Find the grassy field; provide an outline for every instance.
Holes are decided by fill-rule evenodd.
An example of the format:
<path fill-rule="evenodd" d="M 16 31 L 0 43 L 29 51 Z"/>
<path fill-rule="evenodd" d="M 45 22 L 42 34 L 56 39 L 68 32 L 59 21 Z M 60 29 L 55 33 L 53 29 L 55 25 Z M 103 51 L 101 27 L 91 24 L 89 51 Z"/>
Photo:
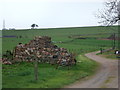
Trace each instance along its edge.
<path fill-rule="evenodd" d="M 5 53 L 6 50 L 13 50 L 16 45 L 21 42 L 22 43 L 27 43 L 31 40 L 36 36 L 49 36 L 51 37 L 53 42 L 60 47 L 62 47 L 67 48 L 69 52 L 73 52 L 76 53 L 77 57 L 76 56 L 78 62 L 76 66 L 72 66 L 70 70 L 67 70 L 67 67 L 58 67 L 60 68 L 56 70 L 55 67 L 47 64 L 39 64 L 39 78 L 38 82 L 35 82 L 34 79 L 33 63 L 24 63 L 12 65 L 3 65 L 3 73 L 2 71 L 3 79 L 3 84 L 2 84 L 4 88 L 21 88 L 19 87 L 26 88 L 59 88 L 69 84 L 76 81 L 77 80 L 87 76 L 89 76 L 95 73 L 96 68 L 97 70 L 98 64 L 95 62 L 90 60 L 84 56 L 84 53 L 95 51 L 99 50 L 101 48 L 105 49 L 107 48 L 111 48 L 113 43 L 113 41 L 109 40 L 101 40 L 110 36 L 114 33 L 118 33 L 117 27 L 112 27 L 113 29 L 102 27 L 83 27 L 79 28 L 61 28 L 47 29 L 27 30 L 18 30 L 6 31 L 2 31 L 2 36 L 8 36 L 13 35 L 17 37 L 15 38 L 2 38 L 2 53 Z M 86 39 L 77 39 L 74 37 L 80 37 L 78 36 L 82 37 L 81 36 L 85 38 Z M 117 40 L 116 43 L 118 43 Z"/>
<path fill-rule="evenodd" d="M 77 58 L 77 60 L 81 63 L 77 63 L 77 65 L 72 67 L 71 68 L 69 71 L 67 67 L 59 67 L 59 69 L 55 69 L 55 66 L 52 66 L 48 64 L 39 64 L 39 80 L 36 82 L 34 79 L 34 72 L 33 63 L 29 63 L 15 64 L 11 66 L 7 65 L 3 65 L 3 88 L 34 88 L 60 88 L 71 83 L 75 82 L 75 81 L 83 78 L 87 76 L 89 76 L 95 73 L 96 70 L 98 65 L 97 63 L 88 59 L 82 55 L 79 55 Z"/>
<path fill-rule="evenodd" d="M 114 60 L 118 60 L 118 57 L 117 59 L 118 55 L 114 54 L 115 52 L 115 50 L 110 50 L 112 51 L 108 51 L 101 54 L 102 53 L 96 54 L 101 56 L 107 58 L 109 58 Z"/>
<path fill-rule="evenodd" d="M 5 35 L 8 36 L 13 35 L 19 37 L 17 38 L 2 38 L 2 46 L 3 46 L 2 50 L 3 54 L 6 50 L 11 50 L 20 42 L 24 43 L 28 43 L 31 40 L 36 36 L 50 36 L 52 39 L 52 41 L 57 42 L 67 42 L 68 40 L 69 43 L 56 43 L 57 45 L 65 47 L 64 46 L 70 47 L 70 49 L 75 49 L 74 47 L 76 47 L 76 49 L 83 49 L 86 48 L 87 52 L 90 48 L 90 52 L 92 48 L 94 51 L 96 47 L 97 50 L 102 47 L 104 48 L 113 46 L 112 45 L 112 41 L 108 41 L 98 39 L 100 38 L 104 38 L 108 37 L 112 34 L 114 33 L 118 33 L 117 27 L 112 27 L 116 30 L 108 29 L 110 28 L 100 27 L 82 27 L 80 28 L 60 28 L 48 29 L 32 30 L 21 30 L 17 31 L 19 30 L 6 31 L 2 31 L 2 35 L 5 36 Z M 76 36 L 79 35 L 83 35 L 85 37 L 91 37 L 89 38 L 88 38 L 84 40 L 79 39 L 69 38 L 69 36 Z M 75 41 L 71 42 L 70 42 L 69 41 L 73 40 Z M 18 38 L 21 36 L 23 38 Z M 84 51 L 86 52 L 85 49 Z M 69 46 L 70 45 L 72 46 Z"/>

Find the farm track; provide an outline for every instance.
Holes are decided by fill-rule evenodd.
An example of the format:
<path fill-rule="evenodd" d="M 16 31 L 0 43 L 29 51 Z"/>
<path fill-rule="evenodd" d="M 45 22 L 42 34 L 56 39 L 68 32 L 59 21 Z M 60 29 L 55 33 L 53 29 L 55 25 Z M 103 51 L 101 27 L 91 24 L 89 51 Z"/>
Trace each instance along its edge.
<path fill-rule="evenodd" d="M 88 77 L 82 80 L 76 82 L 71 85 L 64 87 L 67 88 L 118 88 L 118 60 L 112 60 L 102 57 L 101 57 L 95 54 L 99 53 L 99 51 L 96 52 L 94 52 L 85 54 L 85 56 L 101 64 L 100 65 L 100 66 L 95 75 L 94 75 L 90 77 Z"/>

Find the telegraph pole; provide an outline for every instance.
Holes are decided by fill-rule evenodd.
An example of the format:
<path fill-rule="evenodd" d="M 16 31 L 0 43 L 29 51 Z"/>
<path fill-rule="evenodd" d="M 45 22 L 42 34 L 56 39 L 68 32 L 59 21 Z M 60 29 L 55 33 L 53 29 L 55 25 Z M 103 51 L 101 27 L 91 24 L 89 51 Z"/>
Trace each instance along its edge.
<path fill-rule="evenodd" d="M 5 20 L 3 20 L 3 29 L 5 29 Z"/>
<path fill-rule="evenodd" d="M 115 33 L 114 32 L 113 37 L 113 49 L 115 49 L 115 47 L 116 41 L 115 43 L 116 39 L 115 37 L 116 37 Z"/>
<path fill-rule="evenodd" d="M 5 25 L 5 20 L 3 20 L 3 29 L 1 30 L 6 30 Z"/>

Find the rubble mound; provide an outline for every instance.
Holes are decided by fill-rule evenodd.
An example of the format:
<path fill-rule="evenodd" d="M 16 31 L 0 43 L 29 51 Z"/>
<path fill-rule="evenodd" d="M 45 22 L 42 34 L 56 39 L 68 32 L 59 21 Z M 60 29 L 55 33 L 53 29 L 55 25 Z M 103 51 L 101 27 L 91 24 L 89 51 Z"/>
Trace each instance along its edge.
<path fill-rule="evenodd" d="M 39 62 L 54 64 L 63 65 L 68 66 L 66 65 L 71 65 L 76 64 L 76 61 L 73 54 L 68 52 L 67 49 L 58 47 L 58 46 L 53 44 L 50 37 L 46 36 L 38 36 L 36 37 L 27 44 L 18 43 L 20 44 L 16 46 L 13 52 L 13 61 L 18 62 L 26 61 L 29 62 L 34 62 L 36 60 Z"/>

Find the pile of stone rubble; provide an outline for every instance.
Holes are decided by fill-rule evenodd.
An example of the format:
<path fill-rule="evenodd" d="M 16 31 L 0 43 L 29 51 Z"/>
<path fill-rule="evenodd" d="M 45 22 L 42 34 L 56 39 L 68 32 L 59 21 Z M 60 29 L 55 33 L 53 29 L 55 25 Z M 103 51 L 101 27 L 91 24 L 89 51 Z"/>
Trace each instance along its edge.
<path fill-rule="evenodd" d="M 45 63 L 54 64 L 63 65 L 65 66 L 72 65 L 76 64 L 76 61 L 74 55 L 68 52 L 65 48 L 61 48 L 56 45 L 53 44 L 50 37 L 44 36 L 40 36 L 36 37 L 27 44 L 18 43 L 20 44 L 16 46 L 13 52 L 13 61 L 16 62 L 23 62 L 21 61 L 34 62 L 36 60 L 41 63 Z"/>
<path fill-rule="evenodd" d="M 13 63 L 10 61 L 6 58 L 2 58 L 2 60 L 0 57 L 0 62 L 3 64 L 11 65 Z"/>

